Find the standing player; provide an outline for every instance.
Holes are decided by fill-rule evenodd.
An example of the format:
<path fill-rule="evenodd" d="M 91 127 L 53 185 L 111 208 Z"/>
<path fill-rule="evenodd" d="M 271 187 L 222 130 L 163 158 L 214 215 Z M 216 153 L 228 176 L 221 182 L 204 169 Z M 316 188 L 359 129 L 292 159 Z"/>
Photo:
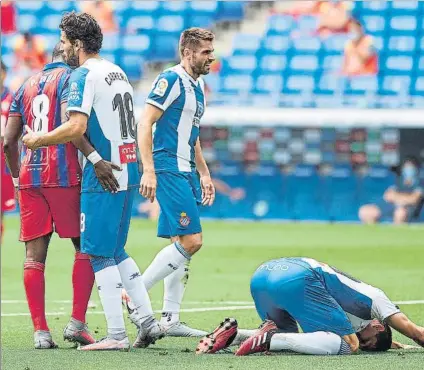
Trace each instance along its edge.
<path fill-rule="evenodd" d="M 0 158 L 1 162 L 1 235 L 0 239 L 2 239 L 4 230 L 3 221 L 3 212 L 13 210 L 15 206 L 15 196 L 14 187 L 11 176 L 7 169 L 3 151 L 3 141 L 5 130 L 7 120 L 11 103 L 12 103 L 13 97 L 9 89 L 4 84 L 5 78 L 6 80 L 7 69 L 3 61 L 1 61 L 0 80 L 2 90 L 1 93 L 1 126 L 0 130 L 1 134 L 0 150 L 1 150 Z"/>
<path fill-rule="evenodd" d="M 84 164 L 81 201 L 81 227 L 82 251 L 90 255 L 99 294 L 107 321 L 108 335 L 99 342 L 80 348 L 84 350 L 125 350 L 131 347 L 126 333 L 121 303 L 121 291 L 123 286 L 134 303 L 142 319 L 135 347 L 145 347 L 164 336 L 158 323 L 154 318 L 149 297 L 144 285 L 139 269 L 134 261 L 124 250 L 129 230 L 133 198 L 139 184 L 138 164 L 136 159 L 135 124 L 133 105 L 133 89 L 121 68 L 99 57 L 103 36 L 98 23 L 89 15 L 85 13 L 78 14 L 73 12 L 64 15 L 60 25 L 62 46 L 65 60 L 70 64 L 80 66 L 73 72 L 69 83 L 70 89 L 68 103 L 69 121 L 53 131 L 40 136 L 30 130 L 23 140 L 30 148 L 35 148 L 63 143 L 79 138 L 85 133 L 95 149 L 88 157 Z M 96 178 L 94 165 L 103 158 L 120 164 L 121 171 L 113 171 L 119 185 L 119 191 L 113 194 L 105 190 Z"/>
<path fill-rule="evenodd" d="M 72 277 L 73 285 L 73 306 L 72 317 L 64 332 L 64 339 L 84 344 L 94 343 L 94 339 L 88 331 L 85 321 L 86 312 L 94 281 L 94 275 L 87 255 L 80 252 L 79 210 L 80 206 L 80 181 L 81 171 L 78 159 L 77 149 L 71 143 L 48 148 L 29 150 L 24 146 L 22 162 L 20 166 L 18 145 L 24 123 L 38 133 L 45 133 L 53 130 L 65 120 L 66 104 L 68 96 L 68 82 L 72 69 L 63 62 L 61 50 L 57 45 L 53 52 L 53 62 L 45 66 L 43 70 L 26 81 L 18 91 L 12 105 L 5 135 L 4 148 L 8 164 L 15 182 L 19 189 L 19 197 L 21 224 L 20 240 L 26 244 L 26 257 L 24 265 L 24 283 L 29 307 L 34 327 L 34 337 L 35 347 L 44 349 L 56 347 L 50 333 L 45 314 L 45 282 L 44 271 L 47 252 L 53 230 L 62 238 L 71 238 L 76 251 Z"/>
<path fill-rule="evenodd" d="M 356 279 L 328 265 L 309 258 L 283 258 L 263 263 L 252 276 L 250 287 L 257 311 L 262 320 L 267 319 L 258 331 L 241 330 L 237 332 L 237 322 L 233 319 L 227 319 L 212 333 L 202 339 L 196 351 L 198 353 L 213 353 L 232 344 L 240 343 L 240 339 L 246 339 L 237 351 L 236 355 L 246 355 L 260 352 L 289 350 L 305 354 L 320 355 L 340 355 L 354 353 L 359 349 L 370 351 L 386 351 L 391 348 L 405 348 L 409 347 L 392 341 L 391 327 L 424 347 L 424 328 L 412 323 L 388 298 L 383 291 Z M 304 332 L 298 333 L 298 323 Z"/>
<path fill-rule="evenodd" d="M 142 277 L 148 290 L 157 282 L 164 279 L 164 303 L 161 323 L 169 336 L 203 336 L 204 332 L 192 329 L 180 323 L 179 313 L 188 275 L 189 264 L 192 256 L 202 247 L 202 231 L 199 214 L 198 205 L 212 205 L 215 197 L 215 191 L 208 168 L 202 153 L 199 138 L 199 125 L 205 109 L 204 83 L 200 76 L 209 73 L 211 63 L 215 60 L 213 44 L 214 34 L 206 29 L 192 28 L 182 32 L 179 45 L 181 64 L 166 70 L 158 76 L 154 83 L 139 124 L 138 138 L 143 167 L 143 174 L 140 185 L 140 193 L 153 202 L 157 196 L 161 211 L 158 223 L 158 236 L 169 239 L 172 243 L 159 252 Z M 152 141 L 152 128 L 156 123 L 156 129 Z M 198 178 L 197 170 L 200 176 L 200 185 Z"/>

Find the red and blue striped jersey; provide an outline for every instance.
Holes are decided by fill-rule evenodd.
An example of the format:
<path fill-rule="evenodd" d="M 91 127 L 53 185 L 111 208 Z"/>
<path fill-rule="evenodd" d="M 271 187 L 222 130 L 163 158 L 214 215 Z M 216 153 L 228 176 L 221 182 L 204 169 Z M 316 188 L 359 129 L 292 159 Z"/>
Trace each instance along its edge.
<path fill-rule="evenodd" d="M 5 130 L 11 104 L 13 100 L 13 96 L 9 89 L 5 87 L 1 95 L 1 135 L 3 138 Z M 2 170 L 2 174 L 11 175 L 6 165 L 3 148 L 3 144 L 1 141 L 0 146 L 1 151 L 0 156 Z"/>
<path fill-rule="evenodd" d="M 27 80 L 17 92 L 8 116 L 21 116 L 23 125 L 27 125 L 35 132 L 46 133 L 55 129 L 61 125 L 61 104 L 67 102 L 69 90 L 69 78 L 72 71 L 70 67 L 63 63 L 50 63 L 45 66 L 43 70 Z M 78 185 L 81 177 L 81 170 L 78 158 L 78 151 L 72 143 L 58 145 L 40 148 L 36 150 L 30 150 L 23 146 L 19 179 L 19 185 L 20 189 L 36 187 L 68 187 Z"/>

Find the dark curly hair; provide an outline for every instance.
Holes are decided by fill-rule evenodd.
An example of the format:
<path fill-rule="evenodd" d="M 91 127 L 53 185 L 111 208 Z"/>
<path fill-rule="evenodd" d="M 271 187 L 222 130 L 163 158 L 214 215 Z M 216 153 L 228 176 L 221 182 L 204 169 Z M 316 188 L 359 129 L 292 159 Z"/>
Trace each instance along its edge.
<path fill-rule="evenodd" d="M 86 13 L 67 12 L 62 18 L 59 28 L 65 33 L 67 38 L 70 40 L 71 44 L 74 44 L 76 40 L 80 40 L 83 44 L 83 48 L 87 54 L 98 54 L 102 46 L 103 36 L 100 26 L 93 17 Z"/>
<path fill-rule="evenodd" d="M 374 348 L 370 349 L 363 349 L 364 351 L 373 352 L 383 352 L 387 351 L 391 348 L 392 342 L 392 332 L 390 327 L 386 324 L 384 324 L 384 331 L 379 332 L 377 335 L 377 340 L 376 345 Z"/>

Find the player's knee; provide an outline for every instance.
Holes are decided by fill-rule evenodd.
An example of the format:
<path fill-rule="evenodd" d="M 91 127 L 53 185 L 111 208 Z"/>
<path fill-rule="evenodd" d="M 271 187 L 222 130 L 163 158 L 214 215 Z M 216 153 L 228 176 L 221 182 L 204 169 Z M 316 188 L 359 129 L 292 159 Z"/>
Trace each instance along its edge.
<path fill-rule="evenodd" d="M 359 210 L 359 216 L 360 220 L 364 223 L 370 224 L 375 223 L 377 222 L 380 216 L 380 212 L 378 208 L 374 205 L 363 205 Z"/>
<path fill-rule="evenodd" d="M 194 255 L 202 246 L 202 235 L 200 232 L 199 234 L 195 234 L 189 235 L 182 237 L 180 237 L 180 242 L 181 244 L 184 248 L 190 255 Z"/>
<path fill-rule="evenodd" d="M 26 242 L 26 261 L 34 261 L 42 263 L 45 263 L 47 254 L 48 247 L 51 235 L 47 235 L 42 237 Z"/>
<path fill-rule="evenodd" d="M 394 222 L 397 224 L 401 224 L 407 222 L 408 216 L 407 210 L 405 208 L 401 207 L 399 208 L 397 208 L 394 213 Z"/>

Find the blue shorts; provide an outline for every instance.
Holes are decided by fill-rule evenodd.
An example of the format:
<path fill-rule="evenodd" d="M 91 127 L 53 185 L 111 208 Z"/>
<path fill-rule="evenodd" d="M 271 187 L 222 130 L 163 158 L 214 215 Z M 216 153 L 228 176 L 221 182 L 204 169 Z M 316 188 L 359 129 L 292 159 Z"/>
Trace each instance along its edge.
<path fill-rule="evenodd" d="M 158 237 L 167 238 L 183 235 L 188 235 L 202 232 L 200 221 L 199 207 L 201 203 L 201 190 L 198 178 L 197 173 L 181 172 L 177 173 L 171 172 L 160 172 L 156 174 L 157 178 L 157 187 L 156 196 L 161 209 L 158 222 Z"/>
<path fill-rule="evenodd" d="M 126 190 L 113 194 L 108 192 L 94 193 L 85 192 L 81 194 L 81 252 L 95 256 L 113 258 L 120 255 L 123 251 L 126 243 L 130 224 L 132 205 L 136 189 Z"/>
<path fill-rule="evenodd" d="M 328 292 L 320 279 L 314 272 L 285 259 L 281 259 L 265 263 L 259 267 L 252 277 L 250 287 L 257 311 L 262 320 L 269 319 L 275 322 L 281 332 L 297 332 L 296 321 L 305 333 L 321 331 L 331 332 L 341 336 L 352 334 L 354 330 L 344 311 L 336 301 Z"/>

